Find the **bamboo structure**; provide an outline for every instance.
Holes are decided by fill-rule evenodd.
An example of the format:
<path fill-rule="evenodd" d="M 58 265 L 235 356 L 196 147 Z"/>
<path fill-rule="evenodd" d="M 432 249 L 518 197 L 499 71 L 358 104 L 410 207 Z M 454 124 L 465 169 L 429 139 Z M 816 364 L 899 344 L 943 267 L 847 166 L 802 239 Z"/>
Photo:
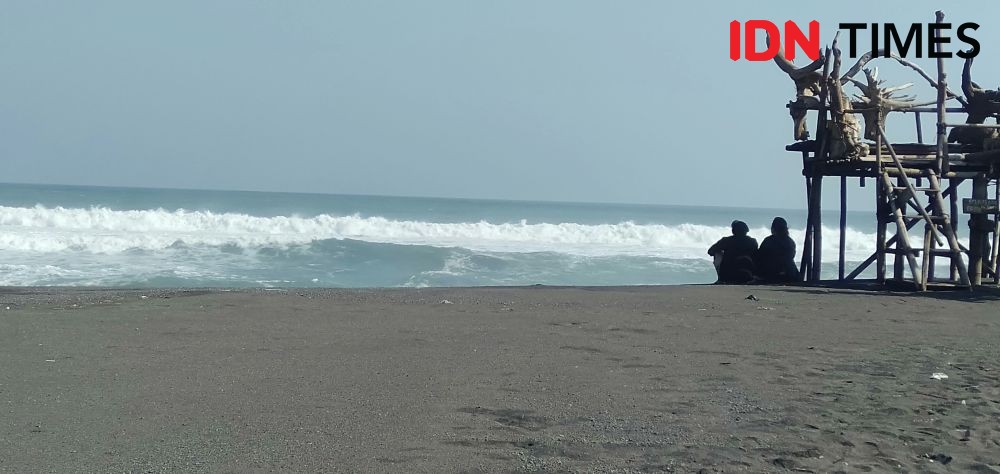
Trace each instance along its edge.
<path fill-rule="evenodd" d="M 971 80 L 972 59 L 965 59 L 961 95 L 949 90 L 944 58 L 937 58 L 936 78 L 926 74 L 919 66 L 886 51 L 863 55 L 848 72 L 841 74 L 842 59 L 836 38 L 823 57 L 804 68 L 797 68 L 780 54 L 774 60 L 795 81 L 797 97 L 787 106 L 794 120 L 796 142 L 785 148 L 801 154 L 806 187 L 807 218 L 800 270 L 805 282 L 822 281 L 822 186 L 824 177 L 839 177 L 839 222 L 839 232 L 836 277 L 838 282 L 860 281 L 859 276 L 875 264 L 874 283 L 923 290 L 933 287 L 973 288 L 982 285 L 1000 285 L 998 274 L 998 247 L 1000 243 L 1000 212 L 997 208 L 1000 190 L 1000 90 L 983 90 Z M 876 251 L 849 271 L 846 256 L 849 177 L 858 177 L 860 186 L 874 181 L 876 204 Z M 914 71 L 937 92 L 935 100 L 919 104 L 913 97 L 895 95 L 910 84 L 899 87 L 883 87 L 877 71 L 866 66 L 875 59 L 896 62 Z M 891 113 L 913 114 L 917 143 L 893 143 L 886 128 L 885 117 Z M 937 125 L 933 143 L 925 143 L 921 115 L 932 115 Z M 962 199 L 963 213 L 959 214 L 960 185 L 971 183 L 971 199 Z M 805 119 L 814 111 L 817 137 L 810 140 Z M 844 87 L 854 86 L 862 92 L 849 100 Z M 935 266 L 947 261 L 949 272 L 935 272 Z M 963 245 L 960 234 L 966 228 L 968 245 Z M 944 13 L 936 12 L 936 23 L 944 23 Z M 957 114 L 966 116 L 964 124 L 955 120 Z M 989 198 L 990 185 L 995 186 L 994 200 Z M 886 266 L 891 257 L 892 267 L 888 274 Z M 968 221 L 968 227 L 958 225 L 963 219 Z"/>

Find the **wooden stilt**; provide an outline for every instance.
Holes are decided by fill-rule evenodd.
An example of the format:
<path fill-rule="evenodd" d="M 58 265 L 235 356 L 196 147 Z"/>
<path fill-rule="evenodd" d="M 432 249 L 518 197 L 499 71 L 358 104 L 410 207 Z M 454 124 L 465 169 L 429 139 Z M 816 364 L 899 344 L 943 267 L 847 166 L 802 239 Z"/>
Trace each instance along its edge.
<path fill-rule="evenodd" d="M 812 250 L 812 189 L 810 176 L 805 176 L 806 185 L 807 207 L 806 227 L 803 246 L 802 259 L 800 267 L 800 277 L 807 282 L 809 279 Z"/>
<path fill-rule="evenodd" d="M 985 247 L 987 234 L 987 223 L 988 219 L 985 214 L 973 214 L 969 220 L 970 233 L 969 236 L 969 276 L 971 285 L 976 286 L 981 285 L 984 268 Z M 988 195 L 987 184 L 987 179 L 985 177 L 973 179 L 972 197 L 975 199 L 986 199 Z"/>
<path fill-rule="evenodd" d="M 948 215 L 950 216 L 950 224 L 952 228 L 952 233 L 957 235 L 958 229 L 958 186 L 961 181 L 950 180 L 950 186 L 954 186 L 955 190 L 949 196 L 950 211 Z M 954 283 L 960 281 L 961 277 L 960 277 L 957 263 L 953 258 L 950 264 L 950 281 Z"/>
<path fill-rule="evenodd" d="M 845 257 L 846 247 L 847 209 L 847 176 L 841 176 L 840 183 L 840 211 L 839 234 L 838 276 L 838 280 L 843 281 L 845 278 L 846 255 Z"/>
<path fill-rule="evenodd" d="M 879 284 L 885 284 L 886 274 L 886 232 L 887 224 L 886 220 L 887 212 L 887 205 L 884 191 L 882 186 L 877 186 L 876 195 L 877 230 L 876 235 L 876 279 Z"/>
<path fill-rule="evenodd" d="M 994 274 L 994 284 L 1000 287 L 1000 269 L 998 269 L 998 246 L 1000 246 L 1000 213 L 993 215 L 994 222 L 992 243 L 990 251 L 990 267 Z M 1000 203 L 1000 181 L 997 181 L 995 188 L 995 198 Z"/>
<path fill-rule="evenodd" d="M 946 114 L 947 88 L 947 75 L 945 71 L 944 58 L 942 54 L 937 59 L 937 151 L 937 165 L 936 170 L 942 175 L 948 172 L 949 165 L 947 160 L 948 152 L 947 137 Z M 944 23 L 944 13 L 938 10 L 935 15 L 936 17 L 936 23 Z M 935 47 L 937 52 L 941 52 L 942 44 L 936 42 Z M 933 30 L 934 39 L 938 38 L 939 30 Z"/>
<path fill-rule="evenodd" d="M 893 266 L 893 279 L 900 282 L 904 280 L 904 257 L 900 250 L 899 238 L 896 241 L 896 252 L 894 253 Z M 898 187 L 905 187 L 908 178 L 904 176 L 899 176 L 896 183 Z M 899 205 L 900 211 L 905 219 L 907 208 L 905 204 Z M 900 233 L 906 233 L 906 227 L 897 229 L 897 236 Z"/>
<path fill-rule="evenodd" d="M 926 291 L 930 276 L 930 266 L 931 249 L 935 241 L 932 234 L 933 227 L 930 223 L 926 223 L 924 229 L 922 261 L 921 266 L 921 276 L 919 282 L 921 291 Z"/>
<path fill-rule="evenodd" d="M 821 210 L 822 190 L 822 175 L 813 176 L 813 249 L 811 275 L 810 280 L 815 282 L 821 280 L 822 254 L 822 214 Z"/>

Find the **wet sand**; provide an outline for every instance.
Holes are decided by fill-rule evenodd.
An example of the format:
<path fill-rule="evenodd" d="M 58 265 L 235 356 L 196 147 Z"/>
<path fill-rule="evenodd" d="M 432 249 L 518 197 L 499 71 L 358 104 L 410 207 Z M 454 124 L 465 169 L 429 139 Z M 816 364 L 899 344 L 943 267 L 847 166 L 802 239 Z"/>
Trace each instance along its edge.
<path fill-rule="evenodd" d="M 0 470 L 12 472 L 315 471 L 413 472 L 497 471 L 672 472 L 882 472 L 887 471 L 1000 472 L 1000 295 L 994 293 L 880 293 L 809 288 L 680 286 L 637 288 L 510 288 L 405 290 L 153 291 L 0 288 Z"/>

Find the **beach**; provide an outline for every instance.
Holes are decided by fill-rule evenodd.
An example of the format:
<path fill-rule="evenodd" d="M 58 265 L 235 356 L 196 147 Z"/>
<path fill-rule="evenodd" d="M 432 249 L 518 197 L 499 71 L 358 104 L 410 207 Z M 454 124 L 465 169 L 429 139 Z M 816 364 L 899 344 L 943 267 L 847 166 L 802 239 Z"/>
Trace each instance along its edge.
<path fill-rule="evenodd" d="M 0 399 L 4 413 L 0 431 L 0 470 L 11 472 L 253 472 L 276 471 L 446 472 L 549 471 L 592 472 L 867 472 L 871 471 L 1000 472 L 1000 332 L 995 293 L 936 292 L 921 294 L 782 287 L 678 286 L 674 287 L 325 290 L 146 290 L 5 288 L 0 299 Z"/>

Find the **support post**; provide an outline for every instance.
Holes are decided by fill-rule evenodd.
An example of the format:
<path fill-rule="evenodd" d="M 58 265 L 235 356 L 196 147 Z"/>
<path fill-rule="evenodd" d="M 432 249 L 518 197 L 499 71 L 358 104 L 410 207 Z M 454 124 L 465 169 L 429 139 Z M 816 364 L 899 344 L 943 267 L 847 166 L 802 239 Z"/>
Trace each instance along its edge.
<path fill-rule="evenodd" d="M 990 264 L 989 266 L 994 275 L 994 284 L 1000 287 L 1000 273 L 998 267 L 998 246 L 1000 246 L 1000 213 L 998 213 L 993 216 L 994 222 L 992 243 L 990 251 Z M 997 181 L 995 188 L 995 197 L 1000 203 L 1000 181 Z"/>
<path fill-rule="evenodd" d="M 925 249 L 928 249 L 928 253 L 924 257 L 925 267 L 926 265 L 925 274 L 926 276 L 925 283 L 932 281 L 935 277 L 935 273 L 936 257 L 935 252 L 937 248 L 937 244 L 936 240 L 932 239 L 929 244 L 925 243 Z"/>
<path fill-rule="evenodd" d="M 888 206 L 882 186 L 876 186 L 876 213 L 877 217 L 876 268 L 876 280 L 881 285 L 885 285 L 886 269 L 886 232 L 887 224 Z"/>
<path fill-rule="evenodd" d="M 845 277 L 846 255 L 845 257 L 846 248 L 847 206 L 847 176 L 841 176 L 840 181 L 840 207 L 839 236 L 838 274 L 838 280 L 843 281 Z"/>
<path fill-rule="evenodd" d="M 812 252 L 812 192 L 811 179 L 808 175 L 805 177 L 807 204 L 807 212 L 805 233 L 803 246 L 802 261 L 800 267 L 800 277 L 805 281 L 809 280 L 811 258 Z"/>
<path fill-rule="evenodd" d="M 947 86 L 945 67 L 943 55 L 938 55 L 937 62 L 938 75 L 937 106 L 937 172 L 943 176 L 949 171 L 947 137 L 946 114 Z M 940 24 L 944 22 L 944 13 L 941 11 L 936 11 L 936 23 Z M 941 51 L 942 45 L 938 42 L 935 46 L 937 52 Z M 936 40 L 939 33 L 936 29 L 933 34 Z"/>
<path fill-rule="evenodd" d="M 984 214 L 972 214 L 969 220 L 970 233 L 969 236 L 969 270 L 970 284 L 973 286 L 980 286 L 982 282 L 983 266 L 983 259 L 984 261 L 988 217 Z M 972 199 L 986 199 L 988 195 L 987 186 L 987 179 L 983 177 L 973 179 Z"/>
<path fill-rule="evenodd" d="M 949 187 L 954 187 L 949 196 L 949 221 L 952 228 L 952 232 L 957 238 L 958 232 L 958 187 L 962 180 L 951 179 L 949 182 Z M 958 267 L 954 259 L 951 259 L 950 270 L 950 280 L 953 282 L 959 282 L 960 278 Z"/>
<path fill-rule="evenodd" d="M 812 189 L 813 201 L 813 249 L 811 275 L 810 280 L 815 282 L 820 280 L 822 260 L 822 208 L 821 204 L 822 196 L 822 173 L 813 177 Z"/>
<path fill-rule="evenodd" d="M 928 286 L 929 280 L 931 275 L 929 266 L 930 262 L 930 257 L 932 245 L 936 242 L 933 236 L 933 228 L 930 223 L 926 223 L 924 227 L 922 263 L 921 264 L 920 291 L 926 291 Z"/>
<path fill-rule="evenodd" d="M 904 258 L 907 258 L 901 252 L 902 248 L 900 244 L 900 239 L 896 239 L 895 251 L 893 261 L 893 279 L 902 282 L 904 279 Z M 905 187 L 907 178 L 906 176 L 898 176 L 896 184 L 899 187 Z M 907 206 L 903 205 L 899 206 L 901 214 L 905 216 L 907 212 Z M 900 233 L 906 232 L 905 229 L 897 229 L 897 234 Z"/>

